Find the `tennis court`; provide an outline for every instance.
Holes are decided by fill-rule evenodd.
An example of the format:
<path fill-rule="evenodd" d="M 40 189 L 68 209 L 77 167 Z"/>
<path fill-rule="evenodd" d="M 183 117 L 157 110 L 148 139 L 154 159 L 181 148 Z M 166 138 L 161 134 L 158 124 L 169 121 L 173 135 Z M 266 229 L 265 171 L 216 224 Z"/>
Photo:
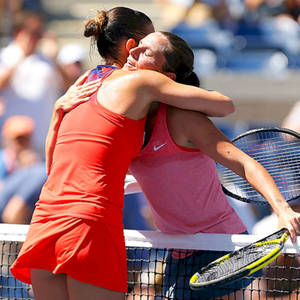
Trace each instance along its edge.
<path fill-rule="evenodd" d="M 187 250 L 223 251 L 228 252 L 246 246 L 262 236 L 245 235 L 206 234 L 186 235 L 168 235 L 153 231 L 145 231 L 125 230 L 126 244 L 128 259 L 128 289 L 127 300 L 140 299 L 147 300 L 173 299 L 172 296 L 164 298 L 166 276 L 170 276 L 165 269 L 165 264 L 168 254 L 175 251 L 177 255 L 189 255 Z M 264 275 L 257 278 L 248 286 L 228 296 L 223 296 L 221 299 L 300 299 L 300 238 L 297 243 L 293 244 L 288 240 L 281 255 L 275 261 L 263 269 Z M 28 225 L 16 225 L 0 224 L 1 269 L 0 282 L 0 299 L 34 299 L 29 286 L 14 279 L 9 272 L 9 267 L 15 259 L 19 249 L 26 235 L 28 229 Z M 195 295 L 183 291 L 178 294 L 175 299 L 194 299 Z M 179 283 L 184 281 L 184 276 L 178 275 L 173 272 L 172 276 Z M 222 287 L 226 292 L 230 292 L 227 286 Z M 199 299 L 206 299 L 205 293 Z M 201 254 L 205 260 L 206 252 Z M 214 294 L 212 289 L 206 293 Z M 220 299 L 212 296 L 211 299 Z M 186 266 L 196 268 L 198 266 Z"/>

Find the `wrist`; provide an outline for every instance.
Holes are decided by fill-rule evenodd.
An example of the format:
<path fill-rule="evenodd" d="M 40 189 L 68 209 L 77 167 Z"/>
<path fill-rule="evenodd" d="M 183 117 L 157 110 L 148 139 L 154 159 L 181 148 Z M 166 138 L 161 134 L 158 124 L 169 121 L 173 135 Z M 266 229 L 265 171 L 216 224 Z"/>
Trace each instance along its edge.
<path fill-rule="evenodd" d="M 278 216 L 282 214 L 288 214 L 294 211 L 293 210 L 289 205 L 287 202 L 286 202 L 283 203 L 275 209 L 277 210 L 274 209 L 275 212 Z"/>

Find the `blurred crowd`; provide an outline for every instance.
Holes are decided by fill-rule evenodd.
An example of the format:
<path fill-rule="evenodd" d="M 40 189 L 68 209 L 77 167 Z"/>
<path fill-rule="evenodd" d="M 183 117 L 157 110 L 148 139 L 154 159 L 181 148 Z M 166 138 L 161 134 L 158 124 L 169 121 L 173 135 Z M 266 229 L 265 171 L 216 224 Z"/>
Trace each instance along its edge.
<path fill-rule="evenodd" d="M 85 63 L 87 56 L 87 50 L 79 44 L 75 43 L 60 45 L 57 36 L 47 28 L 47 16 L 43 11 L 40 1 L 12 0 L 8 1 L 0 1 L 1 25 L 1 37 L 5 36 L 6 40 L 0 51 L 0 129 L 1 133 L 0 170 L 0 221 L 6 223 L 20 223 L 26 224 L 30 222 L 35 203 L 38 199 L 42 187 L 47 177 L 44 165 L 44 146 L 54 102 L 85 70 Z"/>
<path fill-rule="evenodd" d="M 183 37 L 195 50 L 197 61 L 196 70 L 198 75 L 202 76 L 220 69 L 226 69 L 230 71 L 258 72 L 265 73 L 271 76 L 277 76 L 289 70 L 300 69 L 300 35 L 299 20 L 300 4 L 298 0 L 181 0 L 155 0 L 160 8 L 164 25 L 173 32 Z"/>
<path fill-rule="evenodd" d="M 213 20 L 225 27 L 230 27 L 233 31 L 239 26 L 241 22 L 259 22 L 266 18 L 287 18 L 294 22 L 299 24 L 300 20 L 299 16 L 300 12 L 300 2 L 297 0 L 201 0 L 155 0 L 158 5 L 162 7 L 162 18 L 168 27 L 173 27 L 182 22 L 186 22 L 192 26 L 198 26 L 203 24 L 209 20 Z"/>

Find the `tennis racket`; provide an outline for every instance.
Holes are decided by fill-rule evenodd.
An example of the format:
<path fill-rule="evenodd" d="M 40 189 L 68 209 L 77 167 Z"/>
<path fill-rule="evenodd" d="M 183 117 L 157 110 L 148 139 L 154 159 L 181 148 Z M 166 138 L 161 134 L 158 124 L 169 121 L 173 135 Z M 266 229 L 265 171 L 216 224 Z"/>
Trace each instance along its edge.
<path fill-rule="evenodd" d="M 232 143 L 257 161 L 270 173 L 286 201 L 294 200 L 300 198 L 300 135 L 293 131 L 282 128 L 262 128 L 245 132 L 232 140 Z M 213 262 L 206 267 L 202 268 L 200 272 L 194 274 L 190 280 L 190 287 L 193 289 L 201 289 L 214 286 L 220 286 L 237 280 L 257 271 L 275 259 L 280 253 L 288 236 L 288 230 L 282 229 L 256 242 L 230 253 Z M 222 185 L 223 191 L 228 195 L 235 199 L 257 204 L 269 204 L 265 198 L 260 194 L 245 180 L 230 170 L 218 164 L 218 170 Z"/>
<path fill-rule="evenodd" d="M 262 128 L 248 131 L 238 136 L 232 140 L 233 144 L 260 163 L 268 172 L 271 175 L 286 201 L 300 199 L 300 135 L 294 131 L 282 128 Z M 250 203 L 268 205 L 267 200 L 252 187 L 247 181 L 236 174 L 232 171 L 218 164 L 217 165 L 218 171 L 224 193 L 235 199 Z"/>
<path fill-rule="evenodd" d="M 202 290 L 208 288 L 219 287 L 223 285 L 231 283 L 241 278 L 249 275 L 257 271 L 275 259 L 281 252 L 288 237 L 288 232 L 285 228 L 278 231 L 258 241 L 226 255 L 212 262 L 201 270 L 201 271 L 194 274 L 190 279 L 190 288 L 194 290 Z"/>

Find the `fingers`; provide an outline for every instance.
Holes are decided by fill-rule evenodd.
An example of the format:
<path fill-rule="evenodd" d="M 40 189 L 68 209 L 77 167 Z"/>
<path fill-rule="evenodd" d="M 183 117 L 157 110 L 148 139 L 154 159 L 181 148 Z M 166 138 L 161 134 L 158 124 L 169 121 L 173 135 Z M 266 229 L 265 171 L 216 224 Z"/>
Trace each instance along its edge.
<path fill-rule="evenodd" d="M 80 86 L 71 86 L 65 94 L 65 95 L 60 98 L 59 101 L 62 103 L 66 103 L 75 99 L 79 97 L 84 97 L 92 94 L 97 91 L 98 87 L 99 87 L 100 81 L 98 81 L 92 84 L 88 84 Z"/>
<path fill-rule="evenodd" d="M 89 90 L 81 92 L 82 93 L 79 93 L 77 97 L 79 97 L 81 100 L 83 96 L 84 97 L 90 96 L 97 91 L 97 88 L 95 88 L 90 90 Z"/>
<path fill-rule="evenodd" d="M 291 228 L 288 228 L 290 236 L 292 243 L 295 243 L 297 238 L 296 232 L 295 231 L 293 227 L 289 227 Z"/>
<path fill-rule="evenodd" d="M 92 91 L 96 91 L 98 87 L 99 87 L 101 83 L 101 79 L 97 79 L 97 80 L 88 83 L 82 84 L 84 85 L 78 86 L 76 88 L 77 94 L 82 93 L 90 92 Z"/>
<path fill-rule="evenodd" d="M 300 233 L 300 225 L 299 218 L 295 218 L 291 220 L 289 225 L 287 229 L 288 229 L 290 236 L 292 242 L 295 243 L 297 239 L 297 235 L 299 235 Z"/>
<path fill-rule="evenodd" d="M 99 84 L 102 79 L 100 78 L 96 80 L 95 80 L 85 83 L 89 75 L 90 71 L 91 70 L 87 71 L 76 80 L 74 84 L 76 86 L 81 86 L 86 83 L 86 84 L 88 85 L 89 84 L 93 84 L 95 83 L 99 85 Z"/>
<path fill-rule="evenodd" d="M 294 233 L 295 237 L 294 243 L 295 242 L 296 242 L 297 235 L 300 235 L 300 218 L 298 217 L 297 217 L 293 219 L 291 223 L 292 223 Z"/>
<path fill-rule="evenodd" d="M 79 97 L 90 95 L 97 91 L 98 87 L 98 85 L 90 85 L 88 86 L 82 87 L 77 90 L 76 92 L 76 96 Z"/>
<path fill-rule="evenodd" d="M 295 231 L 295 234 L 298 235 L 300 234 L 300 226 L 299 219 L 297 218 L 293 220 L 292 223 L 293 227 Z"/>
<path fill-rule="evenodd" d="M 297 240 L 297 235 L 300 235 L 300 213 L 296 212 L 291 209 L 290 209 L 286 211 L 282 211 L 278 216 L 279 217 L 278 222 L 279 228 L 286 228 L 289 232 L 290 237 L 292 242 L 295 243 Z"/>
<path fill-rule="evenodd" d="M 71 86 L 65 94 L 56 102 L 59 103 L 59 108 L 60 108 L 65 112 L 67 112 L 71 110 L 75 107 L 84 102 L 88 101 L 90 96 L 97 91 L 102 81 L 103 80 L 99 79 L 93 81 L 85 83 L 81 85 L 77 85 L 75 84 Z M 83 81 L 81 80 L 85 80 L 86 76 L 87 73 L 86 73 L 80 77 L 76 82 L 79 83 Z"/>
<path fill-rule="evenodd" d="M 87 71 L 76 80 L 74 84 L 75 86 L 79 86 L 83 84 L 86 80 L 90 72 L 90 71 L 91 70 Z"/>
<path fill-rule="evenodd" d="M 101 78 L 94 80 L 83 84 L 82 87 L 89 86 L 95 86 L 93 85 L 97 86 L 101 86 L 100 85 L 102 81 L 102 78 Z"/>

